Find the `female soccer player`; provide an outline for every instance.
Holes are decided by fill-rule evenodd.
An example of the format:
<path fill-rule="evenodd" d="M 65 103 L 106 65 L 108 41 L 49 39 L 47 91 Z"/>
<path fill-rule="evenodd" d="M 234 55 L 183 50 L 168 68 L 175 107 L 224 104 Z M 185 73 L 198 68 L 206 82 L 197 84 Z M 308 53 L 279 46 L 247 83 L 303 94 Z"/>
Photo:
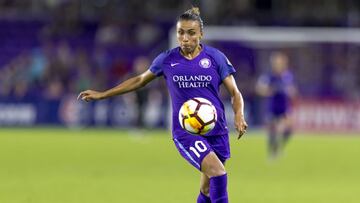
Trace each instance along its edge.
<path fill-rule="evenodd" d="M 289 115 L 291 99 L 295 96 L 296 92 L 292 73 L 288 69 L 288 56 L 281 52 L 275 52 L 271 54 L 270 59 L 271 71 L 260 76 L 256 88 L 259 95 L 267 98 L 267 112 L 269 117 L 268 120 L 268 146 L 269 158 L 273 159 L 277 157 L 280 151 L 288 141 L 292 133 L 292 127 Z"/>
<path fill-rule="evenodd" d="M 242 96 L 238 89 L 232 74 L 236 71 L 225 55 L 218 50 L 200 43 L 203 33 L 203 22 L 200 16 L 199 9 L 195 7 L 180 15 L 176 23 L 177 37 L 179 47 L 166 51 L 162 53 L 154 59 L 148 70 L 141 74 L 125 81 L 113 88 L 102 92 L 91 90 L 82 91 L 79 95 L 80 99 L 87 101 L 103 99 L 133 91 L 144 86 L 158 76 L 164 76 L 172 100 L 173 116 L 172 128 L 173 140 L 180 153 L 188 162 L 201 171 L 201 178 L 200 193 L 197 200 L 198 203 L 228 203 L 227 184 L 227 174 L 224 165 L 225 161 L 230 157 L 229 140 L 229 132 L 226 124 L 224 107 L 219 98 L 219 86 L 223 83 L 230 94 L 232 98 L 232 104 L 235 117 L 235 127 L 239 133 L 238 139 L 246 132 L 247 124 L 244 118 L 244 104 Z M 214 129 L 204 136 L 197 136 L 190 134 L 181 128 L 178 118 L 178 114 L 181 107 L 184 102 L 195 97 L 202 97 L 212 102 L 217 111 L 217 121 Z"/>

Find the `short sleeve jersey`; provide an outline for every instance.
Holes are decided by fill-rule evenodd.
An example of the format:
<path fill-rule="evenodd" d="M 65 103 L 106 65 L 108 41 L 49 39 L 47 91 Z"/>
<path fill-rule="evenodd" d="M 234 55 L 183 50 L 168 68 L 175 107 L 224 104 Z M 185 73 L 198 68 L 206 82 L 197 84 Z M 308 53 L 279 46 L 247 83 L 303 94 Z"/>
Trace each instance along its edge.
<path fill-rule="evenodd" d="M 285 113 L 289 110 L 290 106 L 290 99 L 288 91 L 287 91 L 289 87 L 294 86 L 294 82 L 293 75 L 290 71 L 286 71 L 280 75 L 276 75 L 272 73 L 268 73 L 263 75 L 259 78 L 259 82 L 266 85 L 270 87 L 273 91 L 269 98 L 268 99 L 268 108 L 269 112 L 275 115 L 281 115 Z"/>
<path fill-rule="evenodd" d="M 223 53 L 213 47 L 202 45 L 202 49 L 198 56 L 190 60 L 181 55 L 179 47 L 166 51 L 157 56 L 152 63 L 149 70 L 157 76 L 163 76 L 166 81 L 172 104 L 172 132 L 174 137 L 180 136 L 189 133 L 182 129 L 178 119 L 178 113 L 183 103 L 188 100 L 195 97 L 202 97 L 212 102 L 217 111 L 217 116 L 218 120 L 213 130 L 204 136 L 212 136 L 228 134 L 228 130 L 225 117 L 224 106 L 219 97 L 219 88 L 225 78 L 229 75 L 234 73 L 235 69 Z"/>

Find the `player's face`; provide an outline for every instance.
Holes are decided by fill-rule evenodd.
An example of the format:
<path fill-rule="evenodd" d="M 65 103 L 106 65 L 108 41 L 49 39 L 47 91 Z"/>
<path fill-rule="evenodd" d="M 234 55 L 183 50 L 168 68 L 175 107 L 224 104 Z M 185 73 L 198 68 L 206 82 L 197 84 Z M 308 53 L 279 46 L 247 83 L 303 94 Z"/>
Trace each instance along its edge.
<path fill-rule="evenodd" d="M 193 53 L 196 48 L 200 45 L 200 40 L 202 37 L 202 32 L 200 29 L 200 25 L 198 21 L 190 20 L 183 20 L 177 22 L 177 39 L 179 44 L 182 51 L 186 53 Z"/>
<path fill-rule="evenodd" d="M 288 64 L 288 60 L 286 56 L 283 54 L 277 53 L 273 55 L 271 59 L 272 69 L 274 73 L 279 74 L 283 73 L 287 68 Z"/>

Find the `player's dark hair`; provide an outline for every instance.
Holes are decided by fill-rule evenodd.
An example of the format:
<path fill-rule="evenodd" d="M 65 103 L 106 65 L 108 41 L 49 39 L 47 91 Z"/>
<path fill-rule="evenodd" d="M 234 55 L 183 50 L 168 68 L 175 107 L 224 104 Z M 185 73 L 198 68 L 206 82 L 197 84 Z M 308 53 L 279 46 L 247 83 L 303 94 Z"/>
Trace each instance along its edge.
<path fill-rule="evenodd" d="M 203 28 L 203 21 L 200 16 L 200 9 L 197 7 L 192 7 L 192 8 L 186 11 L 178 17 L 177 21 L 185 20 L 189 20 L 198 21 L 200 26 L 200 29 L 202 32 Z"/>

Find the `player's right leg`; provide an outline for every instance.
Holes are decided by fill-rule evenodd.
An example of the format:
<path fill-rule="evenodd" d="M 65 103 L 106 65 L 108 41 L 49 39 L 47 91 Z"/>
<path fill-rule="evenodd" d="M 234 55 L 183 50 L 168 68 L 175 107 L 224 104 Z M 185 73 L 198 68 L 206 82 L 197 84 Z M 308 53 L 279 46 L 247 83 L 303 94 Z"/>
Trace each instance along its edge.
<path fill-rule="evenodd" d="M 208 176 L 203 173 L 201 173 L 200 184 L 200 193 L 197 200 L 197 203 L 211 203 L 210 194 L 210 180 Z"/>

